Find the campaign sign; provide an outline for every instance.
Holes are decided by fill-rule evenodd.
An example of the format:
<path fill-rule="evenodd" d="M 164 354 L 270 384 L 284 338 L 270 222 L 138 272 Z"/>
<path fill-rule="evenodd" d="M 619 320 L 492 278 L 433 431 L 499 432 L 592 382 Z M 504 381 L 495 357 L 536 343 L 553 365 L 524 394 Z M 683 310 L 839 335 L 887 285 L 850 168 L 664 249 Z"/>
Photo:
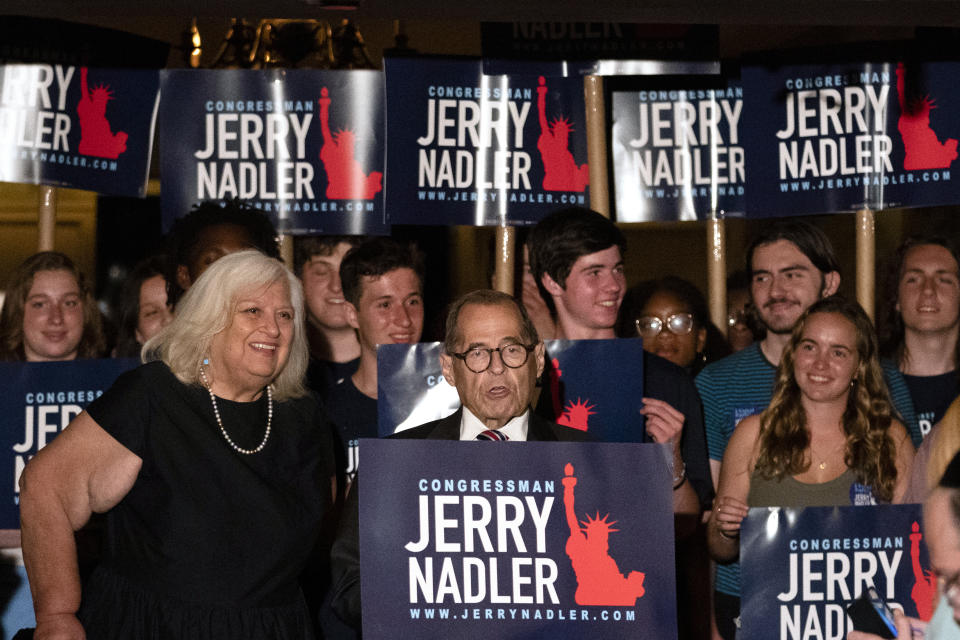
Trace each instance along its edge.
<path fill-rule="evenodd" d="M 392 344 L 378 345 L 377 351 L 378 391 L 378 433 L 384 436 L 451 415 L 461 406 L 457 390 L 445 381 L 442 372 L 439 357 L 442 351 L 442 342 L 412 344 Z"/>
<path fill-rule="evenodd" d="M 90 190 L 105 194 L 140 197 L 145 195 L 159 93 L 157 71 L 125 70 L 44 64 L 0 64 L 0 181 L 51 185 Z"/>
<path fill-rule="evenodd" d="M 0 477 L 8 488 L 0 493 L 0 529 L 19 529 L 19 477 L 29 459 L 49 442 L 91 402 L 108 389 L 120 374 L 139 365 L 136 359 L 100 359 L 37 363 L 9 362 L 0 363 L 0 378 L 5 381 L 4 391 L 0 396 L 0 448 L 4 453 L 0 458 Z"/>
<path fill-rule="evenodd" d="M 161 164 L 164 177 L 162 204 L 164 227 L 169 228 L 175 218 L 185 215 L 195 203 L 206 200 L 223 201 L 239 198 L 268 213 L 280 233 L 387 234 L 383 221 L 384 126 L 382 74 L 372 71 L 271 70 L 178 70 L 162 72 L 161 137 Z"/>
<path fill-rule="evenodd" d="M 744 145 L 750 186 L 746 193 L 748 216 L 759 217 L 960 203 L 960 185 L 952 177 L 960 134 L 960 89 L 955 81 L 960 62 L 933 62 L 907 65 L 890 61 L 878 63 L 856 63 L 821 66 L 745 67 L 742 73 L 744 91 L 749 98 L 744 106 Z"/>
<path fill-rule="evenodd" d="M 719 70 L 718 53 L 718 27 L 714 25 L 664 24 L 644 24 L 611 22 L 481 22 L 481 40 L 484 73 L 491 74 L 524 72 L 558 76 L 608 75 L 619 74 L 641 75 L 681 73 L 715 73 Z"/>
<path fill-rule="evenodd" d="M 362 439 L 363 479 L 359 492 L 361 581 L 364 637 L 371 639 L 408 637 L 421 639 L 474 638 L 676 638 L 672 497 L 670 473 L 661 445 L 552 442 L 491 443 L 430 440 Z M 438 461 L 425 468 L 423 460 Z"/>
<path fill-rule="evenodd" d="M 641 339 L 612 339 L 608 340 L 554 340 L 546 342 L 546 359 L 539 399 L 535 399 L 537 413 L 562 425 L 589 432 L 600 442 L 640 442 L 643 438 L 643 416 L 638 412 L 643 394 L 643 353 Z M 457 390 L 443 378 L 438 357 L 443 350 L 441 343 L 422 343 L 414 345 L 382 345 L 378 347 L 378 399 L 379 433 L 383 436 L 448 416 L 460 406 Z"/>
<path fill-rule="evenodd" d="M 846 614 L 846 607 L 872 585 L 889 605 L 902 608 L 907 614 L 927 620 L 932 616 L 937 579 L 929 572 L 929 559 L 920 529 L 921 509 L 920 504 L 842 507 L 791 508 L 771 507 L 752 508 L 743 523 L 740 546 L 742 579 L 740 638 L 778 638 L 782 640 L 841 640 L 853 627 Z"/>
<path fill-rule="evenodd" d="M 713 212 L 740 216 L 744 213 L 745 162 L 740 125 L 743 108 L 743 90 L 739 83 L 715 78 L 691 77 L 679 78 L 650 79 L 642 90 L 612 92 L 613 122 L 611 140 L 613 151 L 613 172 L 617 222 L 690 220 L 705 219 Z"/>
<path fill-rule="evenodd" d="M 483 75 L 480 60 L 386 58 L 385 65 L 388 112 L 387 123 L 390 140 L 387 151 L 387 219 L 389 223 L 452 225 L 532 225 L 551 211 L 568 206 L 589 206 L 589 193 L 583 79 L 537 76 Z"/>

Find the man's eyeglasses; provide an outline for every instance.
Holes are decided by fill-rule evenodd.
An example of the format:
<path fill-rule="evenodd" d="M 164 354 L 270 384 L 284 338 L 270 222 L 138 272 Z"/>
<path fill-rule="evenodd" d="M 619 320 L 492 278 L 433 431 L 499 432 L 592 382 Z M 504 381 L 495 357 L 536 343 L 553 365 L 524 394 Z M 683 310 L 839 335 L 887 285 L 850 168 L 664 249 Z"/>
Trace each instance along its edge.
<path fill-rule="evenodd" d="M 652 338 L 658 336 L 661 332 L 665 328 L 675 335 L 685 335 L 691 333 L 693 326 L 693 318 L 691 313 L 679 313 L 669 316 L 665 321 L 655 316 L 646 316 L 635 320 L 636 329 L 639 335 L 646 338 Z"/>
<path fill-rule="evenodd" d="M 475 373 L 481 373 L 487 370 L 492 362 L 492 353 L 497 352 L 505 366 L 512 368 L 519 368 L 526 363 L 529 353 L 536 348 L 536 344 L 530 345 L 512 343 L 496 348 L 474 348 L 461 353 L 451 353 L 450 355 L 463 361 L 469 370 Z"/>

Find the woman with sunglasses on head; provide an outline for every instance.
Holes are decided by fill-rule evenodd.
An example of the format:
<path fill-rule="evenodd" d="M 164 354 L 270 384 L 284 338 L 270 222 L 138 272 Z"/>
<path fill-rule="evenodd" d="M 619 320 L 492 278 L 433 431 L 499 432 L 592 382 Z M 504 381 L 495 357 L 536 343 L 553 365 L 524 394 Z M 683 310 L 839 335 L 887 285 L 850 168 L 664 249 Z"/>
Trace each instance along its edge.
<path fill-rule="evenodd" d="M 618 324 L 618 336 L 623 337 L 642 337 L 644 350 L 659 356 L 695 374 L 708 363 L 728 355 L 730 351 L 718 329 L 710 321 L 706 302 L 697 287 L 686 280 L 673 276 L 667 276 L 660 279 L 647 281 L 629 290 L 625 296 Z"/>
<path fill-rule="evenodd" d="M 877 341 L 871 321 L 857 304 L 833 295 L 812 305 L 799 319 L 780 360 L 771 404 L 761 414 L 744 418 L 736 428 L 724 454 L 717 496 L 708 526 L 708 544 L 715 561 L 726 564 L 738 560 L 741 524 L 750 507 L 783 506 L 852 506 L 903 501 L 914 453 L 906 428 L 895 418 L 877 355 Z"/>

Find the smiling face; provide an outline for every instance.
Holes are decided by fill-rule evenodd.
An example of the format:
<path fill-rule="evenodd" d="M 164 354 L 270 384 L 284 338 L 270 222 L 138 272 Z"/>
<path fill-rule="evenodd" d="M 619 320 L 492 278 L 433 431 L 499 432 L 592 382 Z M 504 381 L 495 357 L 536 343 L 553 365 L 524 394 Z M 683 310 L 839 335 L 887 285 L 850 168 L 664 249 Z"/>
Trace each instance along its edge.
<path fill-rule="evenodd" d="M 960 317 L 960 280 L 957 263 L 948 249 L 940 245 L 928 244 L 913 247 L 905 254 L 898 287 L 898 307 L 906 331 L 920 333 L 938 333 L 957 330 Z"/>
<path fill-rule="evenodd" d="M 84 313 L 82 293 L 74 276 L 69 270 L 44 270 L 36 272 L 24 306 L 23 329 L 23 345 L 26 361 L 59 361 L 75 359 L 83 333 Z"/>
<path fill-rule="evenodd" d="M 614 245 L 604 250 L 583 256 L 576 260 L 563 286 L 556 282 L 546 273 L 543 277 L 543 284 L 553 298 L 565 339 L 612 338 L 618 312 L 625 293 L 626 283 L 622 258 L 619 247 Z"/>
<path fill-rule="evenodd" d="M 162 275 L 156 275 L 143 281 L 139 294 L 137 326 L 135 332 L 135 336 L 138 343 L 143 344 L 171 322 L 173 317 L 172 310 L 167 301 L 166 281 Z"/>
<path fill-rule="evenodd" d="M 490 429 L 500 428 L 511 419 L 524 413 L 530 407 L 537 379 L 544 368 L 544 346 L 542 342 L 528 356 L 526 363 L 518 368 L 507 368 L 497 353 L 491 354 L 491 363 L 487 370 L 478 374 L 468 369 L 462 360 L 445 353 L 441 357 L 443 374 L 448 383 L 456 387 L 461 403 Z M 521 316 L 515 307 L 505 304 L 467 304 L 460 311 L 457 322 L 459 342 L 454 348 L 458 354 L 473 348 L 496 348 L 511 344 L 523 344 Z"/>
<path fill-rule="evenodd" d="M 362 349 L 370 355 L 375 354 L 377 344 L 417 343 L 422 333 L 424 314 L 420 279 L 412 268 L 402 267 L 378 276 L 362 276 L 360 297 L 357 306 L 346 303 L 347 318 L 351 326 L 357 329 Z"/>
<path fill-rule="evenodd" d="M 851 382 L 857 374 L 860 361 L 857 345 L 857 330 L 852 322 L 839 313 L 814 313 L 808 317 L 793 356 L 793 370 L 795 379 L 805 401 L 827 402 L 840 401 L 845 403 L 851 388 Z"/>
<path fill-rule="evenodd" d="M 340 265 L 344 256 L 352 247 L 349 243 L 341 242 L 334 247 L 329 255 L 313 255 L 303 266 L 301 278 L 303 284 L 308 320 L 319 329 L 338 330 L 345 329 L 350 326 L 347 319 L 339 271 Z"/>
<path fill-rule="evenodd" d="M 835 293 L 839 285 L 839 275 L 836 271 L 823 274 L 795 244 L 787 240 L 782 239 L 758 246 L 754 251 L 752 258 L 751 296 L 761 320 L 769 331 L 776 334 L 785 334 L 790 332 L 799 318 L 806 309 L 819 299 Z"/>
<path fill-rule="evenodd" d="M 219 396 L 232 400 L 251 400 L 276 377 L 286 364 L 294 331 L 294 313 L 287 282 L 276 282 L 266 287 L 241 294 L 234 303 L 231 323 L 213 338 L 209 357 L 213 391 Z"/>
<path fill-rule="evenodd" d="M 682 367 L 692 367 L 698 353 L 703 350 L 706 340 L 706 330 L 695 325 L 689 333 L 678 335 L 667 329 L 667 319 L 676 314 L 690 313 L 690 308 L 674 294 L 668 291 L 658 291 L 649 297 L 638 317 L 655 317 L 661 319 L 662 327 L 660 333 L 655 336 L 643 336 L 643 346 L 644 350 L 666 359 Z"/>

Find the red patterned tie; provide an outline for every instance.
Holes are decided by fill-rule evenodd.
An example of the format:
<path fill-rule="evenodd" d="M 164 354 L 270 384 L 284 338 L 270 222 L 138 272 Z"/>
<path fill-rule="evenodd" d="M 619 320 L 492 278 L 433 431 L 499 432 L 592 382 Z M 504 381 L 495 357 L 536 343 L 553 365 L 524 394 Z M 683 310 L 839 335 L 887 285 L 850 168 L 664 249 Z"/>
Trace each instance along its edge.
<path fill-rule="evenodd" d="M 489 429 L 479 433 L 476 437 L 477 440 L 500 441 L 510 440 L 508 436 L 500 431 L 495 429 Z"/>

